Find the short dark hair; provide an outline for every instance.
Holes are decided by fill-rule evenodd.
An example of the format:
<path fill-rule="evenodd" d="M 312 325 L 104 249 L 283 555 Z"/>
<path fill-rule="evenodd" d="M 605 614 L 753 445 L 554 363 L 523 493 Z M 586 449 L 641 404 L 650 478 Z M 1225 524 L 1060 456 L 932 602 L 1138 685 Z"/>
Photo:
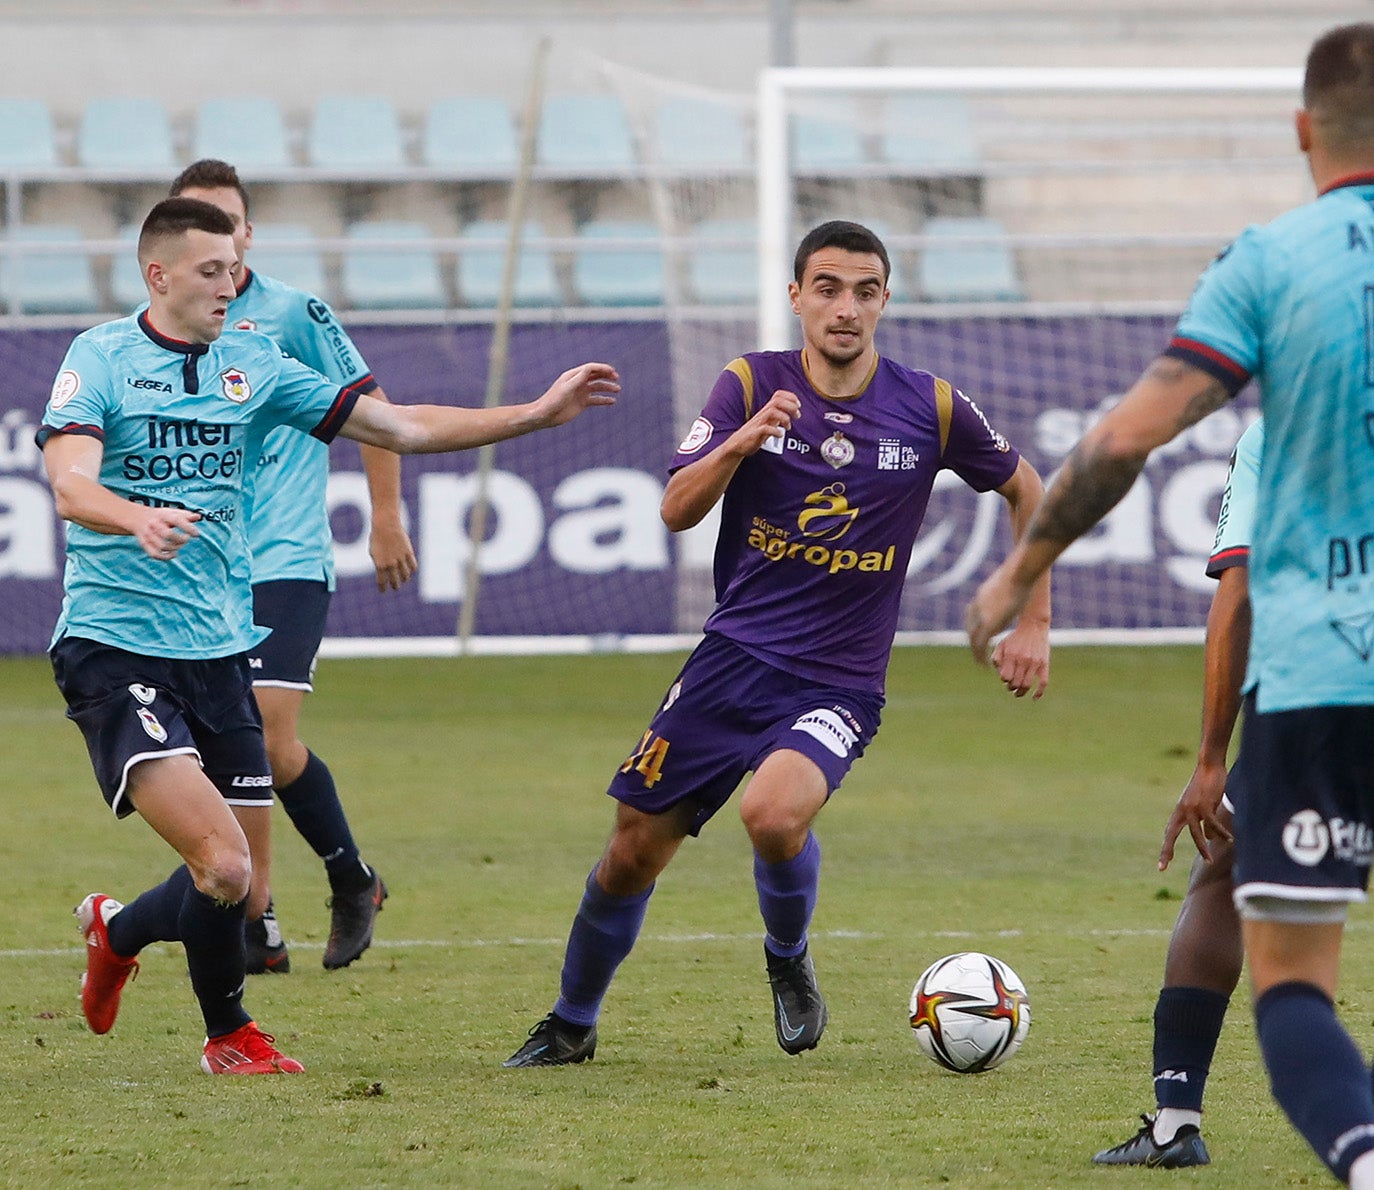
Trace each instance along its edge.
<path fill-rule="evenodd" d="M 868 228 L 854 222 L 839 220 L 832 220 L 815 227 L 804 236 L 798 247 L 794 261 L 794 280 L 801 285 L 807 263 L 812 255 L 821 249 L 834 247 L 851 252 L 877 255 L 882 261 L 884 284 L 890 276 L 890 261 L 888 253 L 880 238 Z"/>
<path fill-rule="evenodd" d="M 1332 28 L 1313 44 L 1308 56 L 1303 85 L 1303 102 L 1321 131 L 1326 144 L 1338 150 L 1351 144 L 1374 143 L 1374 23 L 1362 22 Z"/>
<path fill-rule="evenodd" d="M 156 243 L 192 230 L 197 230 L 218 235 L 232 236 L 234 232 L 234 220 L 220 208 L 202 200 L 179 197 L 164 199 L 154 206 L 143 222 L 138 242 L 138 255 L 140 262 L 146 264 Z"/>
<path fill-rule="evenodd" d="M 233 165 L 220 159 L 207 158 L 196 161 L 186 167 L 172 183 L 168 193 L 171 198 L 179 196 L 189 189 L 234 189 L 241 198 L 246 216 L 250 206 L 249 197 Z"/>

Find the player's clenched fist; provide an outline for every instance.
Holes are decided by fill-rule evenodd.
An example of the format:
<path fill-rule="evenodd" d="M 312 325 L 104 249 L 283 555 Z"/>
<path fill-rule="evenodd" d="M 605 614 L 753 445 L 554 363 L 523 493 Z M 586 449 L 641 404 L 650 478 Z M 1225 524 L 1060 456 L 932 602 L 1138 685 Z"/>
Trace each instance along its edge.
<path fill-rule="evenodd" d="M 148 556 L 161 561 L 170 561 L 184 544 L 199 534 L 194 523 L 202 518 L 200 514 L 187 509 L 169 508 L 151 508 L 137 525 L 133 534 L 141 547 Z"/>
<path fill-rule="evenodd" d="M 799 398 L 792 391 L 778 390 L 760 410 L 730 438 L 730 447 L 741 456 L 752 455 L 761 449 L 767 441 L 784 436 L 792 421 L 800 415 L 801 405 Z"/>

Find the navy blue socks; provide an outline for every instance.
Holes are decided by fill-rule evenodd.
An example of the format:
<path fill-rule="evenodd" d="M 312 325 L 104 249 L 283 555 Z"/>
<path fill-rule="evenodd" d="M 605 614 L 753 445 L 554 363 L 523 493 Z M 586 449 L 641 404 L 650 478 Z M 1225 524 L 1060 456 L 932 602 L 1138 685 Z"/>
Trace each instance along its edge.
<path fill-rule="evenodd" d="M 332 884 L 344 891 L 352 891 L 370 884 L 373 874 L 362 863 L 330 770 L 313 752 L 308 752 L 307 762 L 301 774 L 290 784 L 277 787 L 276 792 L 287 814 L 298 832 L 324 862 Z"/>
<path fill-rule="evenodd" d="M 1161 990 L 1154 1013 L 1154 1084 L 1156 1103 L 1161 1107 L 1201 1112 L 1206 1082 L 1229 1001 L 1229 996 L 1208 989 L 1193 987 L 1166 987 Z"/>

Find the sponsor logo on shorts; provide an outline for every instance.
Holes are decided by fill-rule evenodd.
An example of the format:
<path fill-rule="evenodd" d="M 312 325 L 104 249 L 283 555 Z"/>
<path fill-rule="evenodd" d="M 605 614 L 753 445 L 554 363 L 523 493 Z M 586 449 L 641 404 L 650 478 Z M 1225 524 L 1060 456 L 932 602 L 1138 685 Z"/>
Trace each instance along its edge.
<path fill-rule="evenodd" d="M 272 786 L 272 779 L 270 775 L 236 776 L 230 781 L 233 788 L 268 788 Z"/>
<path fill-rule="evenodd" d="M 701 448 L 710 439 L 714 428 L 711 422 L 703 417 L 696 417 L 687 435 L 678 448 L 678 453 L 693 453 Z"/>
<path fill-rule="evenodd" d="M 1317 811 L 1308 809 L 1294 814 L 1285 825 L 1282 832 L 1282 842 L 1285 852 L 1296 864 L 1313 868 L 1330 854 L 1340 861 L 1368 867 L 1374 854 L 1374 832 L 1366 823 L 1349 821 L 1339 817 L 1325 821 Z"/>
<path fill-rule="evenodd" d="M 818 708 L 800 717 L 793 725 L 792 729 L 805 732 L 821 742 L 831 752 L 839 758 L 847 757 L 858 739 L 857 735 L 833 709 Z"/>
<path fill-rule="evenodd" d="M 666 711 L 674 705 L 681 693 L 682 689 L 682 685 L 681 681 L 675 681 L 669 691 L 661 710 Z"/>
<path fill-rule="evenodd" d="M 249 668 L 259 670 L 263 669 L 263 659 L 260 657 L 249 657 Z"/>
<path fill-rule="evenodd" d="M 153 713 L 144 707 L 140 707 L 137 711 L 137 715 L 146 734 L 160 744 L 168 741 L 168 734 L 166 730 Z"/>
<path fill-rule="evenodd" d="M 149 705 L 155 700 L 156 694 L 156 689 L 136 683 L 133 683 L 128 688 L 131 694 L 141 703 L 145 706 Z"/>
<path fill-rule="evenodd" d="M 78 373 L 73 370 L 68 369 L 60 372 L 53 385 L 50 395 L 50 404 L 53 410 L 59 410 L 77 395 L 81 387 L 81 379 Z"/>

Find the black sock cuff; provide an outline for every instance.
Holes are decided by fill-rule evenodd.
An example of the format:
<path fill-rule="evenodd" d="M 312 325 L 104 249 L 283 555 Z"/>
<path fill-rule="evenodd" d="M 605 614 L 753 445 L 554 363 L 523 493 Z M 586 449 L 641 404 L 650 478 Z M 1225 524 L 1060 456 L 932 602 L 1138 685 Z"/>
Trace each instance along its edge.
<path fill-rule="evenodd" d="M 1206 988 L 1169 986 L 1161 989 L 1155 1011 L 1156 1026 L 1165 1026 L 1179 1033 L 1191 1036 L 1218 1033 L 1229 1005 L 1230 996 Z"/>

